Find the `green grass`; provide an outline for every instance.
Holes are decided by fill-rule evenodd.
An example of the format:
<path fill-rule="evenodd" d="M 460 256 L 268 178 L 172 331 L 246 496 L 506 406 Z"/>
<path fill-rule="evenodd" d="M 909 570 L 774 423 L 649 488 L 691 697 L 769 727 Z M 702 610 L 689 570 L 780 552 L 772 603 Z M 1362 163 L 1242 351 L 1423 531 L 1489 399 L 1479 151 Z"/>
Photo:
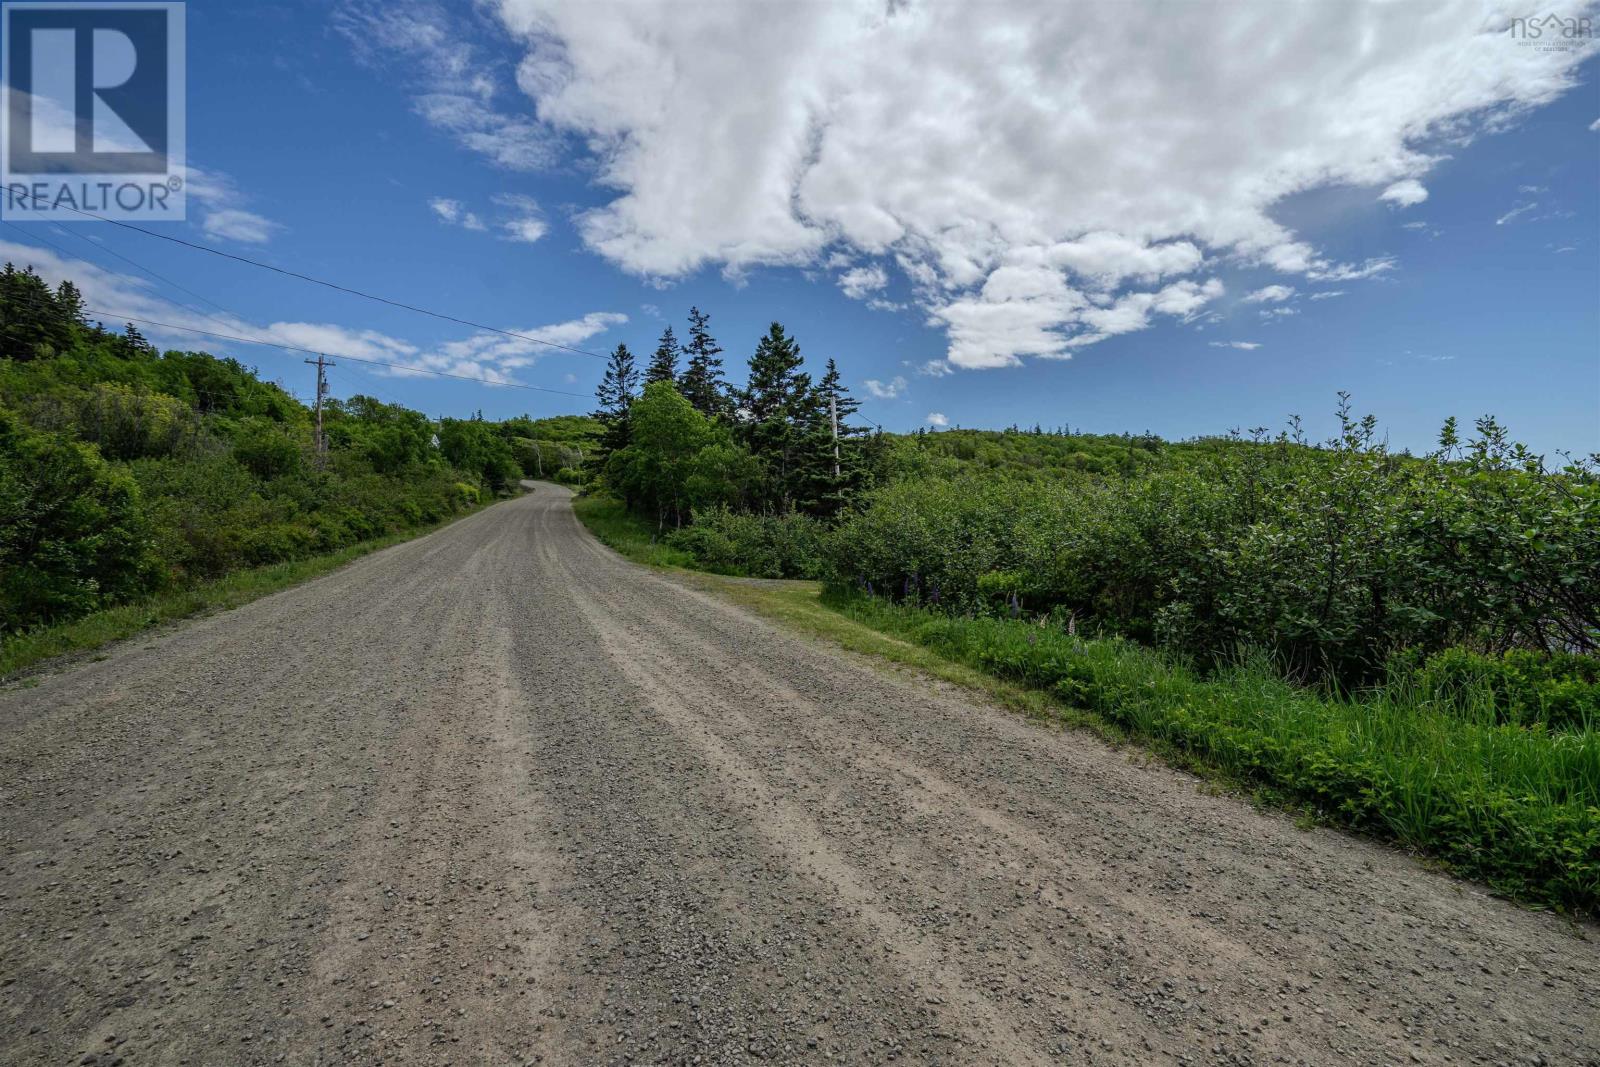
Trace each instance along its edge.
<path fill-rule="evenodd" d="M 72 621 L 30 630 L 0 639 L 0 682 L 18 672 L 64 655 L 86 653 L 160 625 L 200 614 L 231 609 L 259 598 L 328 573 L 364 555 L 424 535 L 478 511 L 481 507 L 465 511 L 442 522 L 393 534 L 352 545 L 329 554 L 239 571 L 221 578 L 96 612 Z"/>
<path fill-rule="evenodd" d="M 1265 662 L 1248 662 L 1204 678 L 1151 649 L 1124 640 L 1080 638 L 1032 621 L 958 618 L 858 595 L 824 591 L 815 582 L 756 582 L 696 574 L 690 580 L 803 632 L 975 689 L 1021 712 L 1092 729 L 1110 740 L 1134 739 L 1166 759 L 1237 787 L 1259 800 L 1296 810 L 1304 820 L 1339 825 L 1400 844 L 1527 905 L 1600 915 L 1600 731 L 1555 731 L 1467 719 L 1412 692 L 1392 688 L 1338 699 L 1287 683 Z M 677 567 L 693 566 L 684 554 L 652 543 L 646 529 L 614 503 L 601 500 L 579 511 L 599 538 L 636 562 Z"/>
<path fill-rule="evenodd" d="M 691 554 L 663 543 L 652 526 L 628 512 L 620 500 L 601 494 L 586 494 L 573 497 L 572 505 L 579 518 L 596 538 L 625 557 L 639 563 L 659 567 L 694 568 L 697 562 Z"/>

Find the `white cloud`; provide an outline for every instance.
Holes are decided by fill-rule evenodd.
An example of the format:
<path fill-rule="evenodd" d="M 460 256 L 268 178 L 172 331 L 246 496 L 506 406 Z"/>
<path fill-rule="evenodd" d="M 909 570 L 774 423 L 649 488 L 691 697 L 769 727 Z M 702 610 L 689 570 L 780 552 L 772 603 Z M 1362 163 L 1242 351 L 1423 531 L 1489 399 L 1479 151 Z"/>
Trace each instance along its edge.
<path fill-rule="evenodd" d="M 1537 202 L 1530 202 L 1517 205 L 1510 210 L 1496 219 L 1496 226 L 1503 225 L 1532 210 L 1538 206 Z"/>
<path fill-rule="evenodd" d="M 336 324 L 288 321 L 259 324 L 224 312 L 202 313 L 168 301 L 141 277 L 114 272 L 34 246 L 0 240 L 0 258 L 22 265 L 31 265 L 52 285 L 70 277 L 82 290 L 91 317 L 115 328 L 130 319 L 147 320 L 138 327 L 147 336 L 170 347 L 228 353 L 270 368 L 279 357 L 292 358 L 295 373 L 300 370 L 298 353 L 275 353 L 269 348 L 198 335 L 189 331 L 245 337 L 356 359 L 374 360 L 397 365 L 377 372 L 403 375 L 424 370 L 444 371 L 492 383 L 513 383 L 515 370 L 556 352 L 533 341 L 481 331 L 461 339 L 427 346 L 379 332 Z M 575 346 L 628 320 L 625 314 L 595 311 L 567 322 L 511 330 L 550 343 Z"/>
<path fill-rule="evenodd" d="M 429 206 L 442 221 L 474 231 L 482 231 L 487 228 L 478 215 L 466 209 L 461 201 L 449 198 L 437 197 L 429 199 Z"/>
<path fill-rule="evenodd" d="M 504 239 L 528 243 L 536 242 L 548 232 L 548 226 L 537 203 L 533 198 L 519 194 L 499 194 L 493 198 L 495 203 L 510 216 L 499 221 Z"/>
<path fill-rule="evenodd" d="M 544 219 L 537 203 L 533 198 L 519 194 L 497 194 L 491 199 L 500 210 L 496 226 L 501 232 L 501 239 L 529 243 L 536 242 L 548 232 L 548 225 Z M 429 206 L 442 221 L 474 231 L 486 231 L 489 227 L 478 214 L 470 210 L 459 200 L 442 197 L 429 199 Z"/>
<path fill-rule="evenodd" d="M 1260 310 L 1258 314 L 1262 319 L 1270 321 L 1299 314 L 1299 309 L 1292 307 L 1278 307 L 1276 308 L 1264 309 Z"/>
<path fill-rule="evenodd" d="M 764 264 L 815 266 L 830 258 L 886 257 L 898 266 L 930 321 L 948 330 L 950 364 L 990 368 L 1053 355 L 1154 322 L 1152 290 L 1197 275 L 1211 257 L 1232 257 L 1312 280 L 1355 281 L 1394 269 L 1389 256 L 1355 264 L 1332 262 L 1271 216 L 1284 197 L 1331 184 L 1420 190 L 1442 142 L 1454 146 L 1568 90 L 1593 44 L 1558 53 L 1522 48 L 1497 29 L 1509 10 L 1465 0 L 1417 4 L 1178 5 L 1162 9 L 1158 30 L 1116 5 L 920 5 L 848 0 L 825 4 L 598 5 L 580 0 L 484 0 L 526 49 L 517 77 L 544 137 L 558 130 L 585 146 L 598 184 L 615 195 L 576 220 L 585 243 L 626 270 L 651 278 L 677 277 L 710 264 L 736 273 Z M 398 34 L 407 54 L 438 55 L 456 103 L 481 99 L 458 85 L 474 67 L 432 36 L 416 44 L 414 32 Z M 434 121 L 463 128 L 472 117 L 445 109 Z M 1204 55 L 1228 55 L 1228 62 L 1193 62 Z"/>
<path fill-rule="evenodd" d="M 1309 299 L 1316 301 L 1331 299 L 1346 295 L 1346 290 L 1328 290 L 1309 294 Z"/>
<path fill-rule="evenodd" d="M 243 208 L 246 199 L 228 175 L 189 165 L 185 171 L 185 188 L 188 198 L 199 210 L 199 221 L 202 232 L 212 240 L 223 239 L 255 244 L 267 243 L 282 226 L 261 215 Z"/>
<path fill-rule="evenodd" d="M 465 39 L 471 31 L 465 19 L 431 0 L 348 0 L 334 11 L 332 25 L 350 41 L 357 55 L 375 66 L 397 57 L 406 74 L 415 79 L 412 102 L 415 112 L 431 125 L 453 136 L 462 146 L 509 170 L 530 171 L 553 165 L 559 158 L 560 137 L 531 116 L 499 106 L 500 80 L 493 64 Z"/>
<path fill-rule="evenodd" d="M 1261 348 L 1263 344 L 1256 342 L 1233 341 L 1231 342 L 1214 341 L 1209 343 L 1209 347 L 1220 348 L 1228 348 L 1249 351 Z"/>
<path fill-rule="evenodd" d="M 241 242 L 258 244 L 268 242 L 278 225 L 257 214 L 240 209 L 222 209 L 205 212 L 202 223 L 203 232 L 209 237 L 229 239 Z"/>
<path fill-rule="evenodd" d="M 948 376 L 954 373 L 954 370 L 947 360 L 941 359 L 932 359 L 924 362 L 917 369 L 916 373 L 921 376 L 938 378 Z"/>
<path fill-rule="evenodd" d="M 949 426 L 949 419 L 943 413 L 937 412 L 930 412 L 926 417 L 926 422 L 930 425 L 940 428 Z"/>
<path fill-rule="evenodd" d="M 852 268 L 838 277 L 838 285 L 847 297 L 854 299 L 866 299 L 887 286 L 889 280 L 886 270 L 881 266 L 876 264 Z"/>
<path fill-rule="evenodd" d="M 1379 199 L 1397 207 L 1409 207 L 1424 202 L 1428 197 L 1428 191 L 1418 180 L 1409 178 L 1389 185 L 1381 194 Z"/>
<path fill-rule="evenodd" d="M 1597 119 L 1588 126 L 1589 131 L 1594 132 L 1600 131 L 1600 119 Z"/>
<path fill-rule="evenodd" d="M 1395 269 L 1396 261 L 1392 256 L 1370 258 L 1359 264 L 1331 264 L 1325 263 L 1313 265 L 1306 273 L 1307 278 L 1314 281 L 1331 281 L 1338 282 L 1368 279 Z"/>
<path fill-rule="evenodd" d="M 874 398 L 882 400 L 895 400 L 905 393 L 908 384 L 905 378 L 901 376 L 896 376 L 887 383 L 874 379 L 864 380 L 863 385 L 868 394 Z"/>
<path fill-rule="evenodd" d="M 1242 303 L 1278 303 L 1286 301 L 1292 298 L 1296 292 L 1294 288 L 1278 284 L 1274 284 L 1255 290 L 1242 298 Z"/>

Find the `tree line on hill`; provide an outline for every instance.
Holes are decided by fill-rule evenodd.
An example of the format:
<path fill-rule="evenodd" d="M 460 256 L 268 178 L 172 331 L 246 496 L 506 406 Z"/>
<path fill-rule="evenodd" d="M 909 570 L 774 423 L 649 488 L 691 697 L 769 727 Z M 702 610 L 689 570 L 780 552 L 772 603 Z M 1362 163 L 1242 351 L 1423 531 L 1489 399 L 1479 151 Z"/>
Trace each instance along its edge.
<path fill-rule="evenodd" d="M 1452 419 L 1428 455 L 1390 452 L 1371 417 L 1357 418 L 1342 395 L 1335 438 L 1312 443 L 1297 428 L 1169 443 L 1151 435 L 1101 436 L 1042 431 L 961 431 L 888 436 L 851 425 L 856 406 L 831 359 L 819 381 L 806 374 L 797 342 L 776 322 L 754 347 L 743 386 L 727 384 L 705 313 L 693 309 L 688 343 L 680 346 L 668 328 L 642 374 L 625 344 L 614 350 L 598 393 L 604 436 L 590 473 L 673 544 L 713 569 L 766 577 L 805 577 L 958 614 L 1024 615 L 1125 636 L 1204 662 L 1226 662 L 1246 648 L 1265 649 L 1294 677 L 1361 686 L 1384 676 L 1397 654 L 1429 656 L 1452 647 L 1491 653 L 1590 654 L 1600 647 L 1600 482 L 1593 456 L 1551 467 L 1485 417 L 1465 439 Z M 840 414 L 837 442 L 829 415 Z"/>
<path fill-rule="evenodd" d="M 830 520 L 870 481 L 882 437 L 853 422 L 860 405 L 848 391 L 835 360 L 827 360 L 818 379 L 807 372 L 798 341 L 775 321 L 750 355 L 744 385 L 730 384 L 723 369 L 722 349 L 710 332 L 709 315 L 695 307 L 689 311 L 688 341 L 680 343 L 669 324 L 642 371 L 626 343 L 615 346 L 598 389 L 595 417 L 605 429 L 591 470 L 620 498 L 663 530 L 688 527 L 696 514 L 723 511 Z"/>

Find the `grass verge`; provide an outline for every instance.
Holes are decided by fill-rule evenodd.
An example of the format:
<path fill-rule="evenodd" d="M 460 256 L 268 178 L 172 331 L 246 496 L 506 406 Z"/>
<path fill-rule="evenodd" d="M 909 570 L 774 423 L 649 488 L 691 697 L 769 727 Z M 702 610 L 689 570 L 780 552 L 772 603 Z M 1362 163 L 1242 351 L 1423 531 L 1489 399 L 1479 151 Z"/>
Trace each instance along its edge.
<path fill-rule="evenodd" d="M 243 570 L 184 589 L 167 591 L 138 601 L 102 610 L 71 621 L 27 631 L 0 639 L 0 682 L 9 681 L 19 672 L 58 657 L 89 652 L 163 624 L 205 613 L 229 610 L 259 598 L 328 573 L 360 557 L 427 534 L 484 509 L 492 504 L 469 509 L 442 522 L 365 541 L 324 555 Z"/>
<path fill-rule="evenodd" d="M 1259 799 L 1312 814 L 1321 820 L 1399 843 L 1526 904 L 1593 916 L 1600 913 L 1600 731 L 1559 731 L 1465 720 L 1412 693 L 1394 689 L 1335 699 L 1286 683 L 1265 663 L 1249 662 L 1204 678 L 1150 649 L 1119 639 L 1084 639 L 1025 620 L 957 618 L 854 594 L 825 593 L 813 582 L 755 582 L 698 574 L 691 579 L 775 620 L 859 652 L 880 656 L 984 693 L 1019 711 L 1087 727 L 1110 739 L 1133 738 L 1173 762 L 1250 791 Z M 613 504 L 579 513 L 602 540 L 635 561 L 683 568 L 694 561 L 653 543 L 637 521 Z M 597 511 L 605 517 L 606 533 L 590 520 Z"/>
<path fill-rule="evenodd" d="M 685 568 L 695 568 L 698 562 L 690 553 L 664 544 L 650 525 L 627 511 L 620 500 L 601 494 L 575 496 L 572 500 L 573 509 L 583 523 L 597 539 L 630 560 L 651 566 Z"/>

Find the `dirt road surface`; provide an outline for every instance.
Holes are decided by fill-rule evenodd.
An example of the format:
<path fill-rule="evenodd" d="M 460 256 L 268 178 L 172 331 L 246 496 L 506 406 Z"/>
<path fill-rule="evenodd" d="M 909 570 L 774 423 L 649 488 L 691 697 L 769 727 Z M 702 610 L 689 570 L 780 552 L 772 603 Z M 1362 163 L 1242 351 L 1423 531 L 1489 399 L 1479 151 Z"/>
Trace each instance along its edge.
<path fill-rule="evenodd" d="M 1508 905 L 1390 851 L 1329 831 L 1308 831 L 1083 735 L 1036 727 L 967 695 L 829 651 L 611 554 L 580 530 L 563 489 L 546 487 L 307 584 L 0 694 L 0 1064 L 365 1064 L 921 1063 L 966 1064 L 1592 1064 L 1600 1060 L 1600 950 L 1593 930 Z"/>

